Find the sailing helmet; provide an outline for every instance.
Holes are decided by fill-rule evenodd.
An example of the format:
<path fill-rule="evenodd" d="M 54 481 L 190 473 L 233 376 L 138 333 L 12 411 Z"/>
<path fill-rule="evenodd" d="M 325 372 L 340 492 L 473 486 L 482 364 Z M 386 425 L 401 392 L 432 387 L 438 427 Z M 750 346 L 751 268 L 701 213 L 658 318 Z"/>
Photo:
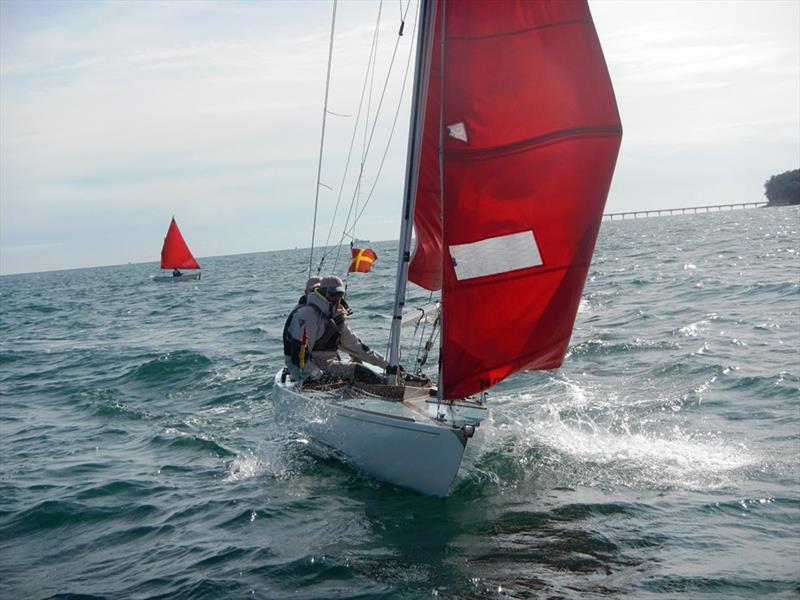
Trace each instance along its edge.
<path fill-rule="evenodd" d="M 322 278 L 320 283 L 320 287 L 325 293 L 330 294 L 340 293 L 344 294 L 345 290 L 343 282 L 340 277 L 332 276 Z"/>
<path fill-rule="evenodd" d="M 315 288 L 319 287 L 322 280 L 322 278 L 317 276 L 313 276 L 308 279 L 305 286 L 305 293 L 309 293 L 315 289 Z"/>

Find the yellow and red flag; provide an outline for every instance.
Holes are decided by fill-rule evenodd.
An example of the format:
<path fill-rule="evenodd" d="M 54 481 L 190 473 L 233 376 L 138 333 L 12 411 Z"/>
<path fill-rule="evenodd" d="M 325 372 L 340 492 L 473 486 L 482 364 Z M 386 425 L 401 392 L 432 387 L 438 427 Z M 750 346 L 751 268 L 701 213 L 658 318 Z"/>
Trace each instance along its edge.
<path fill-rule="evenodd" d="M 373 250 L 368 248 L 364 249 L 352 248 L 352 261 L 348 270 L 348 272 L 369 272 L 373 263 L 378 259 L 377 255 Z"/>

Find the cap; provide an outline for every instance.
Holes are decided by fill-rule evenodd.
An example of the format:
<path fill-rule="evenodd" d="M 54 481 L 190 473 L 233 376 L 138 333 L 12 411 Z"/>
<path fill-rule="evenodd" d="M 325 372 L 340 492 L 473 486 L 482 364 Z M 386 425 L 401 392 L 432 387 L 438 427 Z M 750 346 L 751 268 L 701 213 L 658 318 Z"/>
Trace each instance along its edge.
<path fill-rule="evenodd" d="M 308 293 L 317 287 L 319 287 L 323 278 L 316 276 L 309 278 L 306 283 L 305 288 L 305 292 Z"/>
<path fill-rule="evenodd" d="M 342 281 L 339 277 L 333 276 L 322 278 L 320 283 L 320 287 L 328 294 L 337 293 L 344 293 L 345 289 Z"/>

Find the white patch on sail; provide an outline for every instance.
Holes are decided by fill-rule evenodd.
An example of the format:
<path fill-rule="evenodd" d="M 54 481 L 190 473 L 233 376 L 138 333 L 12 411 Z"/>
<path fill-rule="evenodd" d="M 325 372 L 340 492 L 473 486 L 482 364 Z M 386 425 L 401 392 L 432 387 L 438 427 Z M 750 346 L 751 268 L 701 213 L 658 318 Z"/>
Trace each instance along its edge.
<path fill-rule="evenodd" d="M 543 265 L 533 231 L 524 231 L 519 233 L 486 239 L 468 244 L 454 245 L 449 247 L 457 279 L 461 280 L 503 273 L 521 269 Z"/>
<path fill-rule="evenodd" d="M 465 124 L 464 122 L 459 122 L 452 125 L 446 126 L 449 135 L 454 138 L 467 143 L 468 139 Z"/>

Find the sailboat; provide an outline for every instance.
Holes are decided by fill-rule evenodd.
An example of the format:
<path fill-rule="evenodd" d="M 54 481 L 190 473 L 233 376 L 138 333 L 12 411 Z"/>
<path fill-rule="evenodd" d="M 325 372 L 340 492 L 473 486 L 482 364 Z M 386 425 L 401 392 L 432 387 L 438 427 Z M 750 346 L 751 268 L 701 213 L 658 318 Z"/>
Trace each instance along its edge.
<path fill-rule="evenodd" d="M 527 0 L 421 0 L 415 74 L 393 314 L 385 385 L 346 384 L 317 386 L 294 381 L 284 368 L 275 375 L 273 397 L 277 415 L 289 418 L 314 447 L 375 478 L 428 495 L 447 496 L 458 473 L 466 444 L 487 417 L 486 391 L 517 371 L 559 368 L 567 350 L 620 147 L 622 128 L 610 78 L 586 0 Z M 433 305 L 441 329 L 438 373 L 432 383 L 406 382 L 399 367 L 400 337 L 408 281 L 441 294 L 440 303 Z M 416 230 L 416 248 L 411 253 L 412 225 Z"/>
<path fill-rule="evenodd" d="M 152 276 L 153 281 L 160 282 L 175 282 L 199 280 L 201 276 L 200 267 L 187 245 L 179 229 L 174 217 L 171 221 L 162 246 L 160 268 L 166 270 L 171 268 L 172 274 L 168 275 Z M 197 270 L 190 273 L 184 273 L 181 269 Z"/>

